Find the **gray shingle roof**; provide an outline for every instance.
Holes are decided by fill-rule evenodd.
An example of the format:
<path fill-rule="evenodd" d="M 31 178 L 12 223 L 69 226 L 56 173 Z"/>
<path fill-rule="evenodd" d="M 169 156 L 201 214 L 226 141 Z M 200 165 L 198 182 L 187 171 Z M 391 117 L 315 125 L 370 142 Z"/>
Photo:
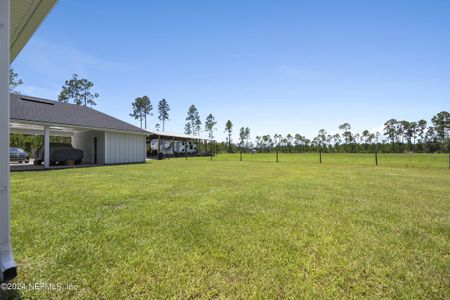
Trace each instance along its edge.
<path fill-rule="evenodd" d="M 66 125 L 85 127 L 91 128 L 108 129 L 134 132 L 141 133 L 146 133 L 146 131 L 130 124 L 88 107 L 54 101 L 11 93 L 10 102 L 10 118 L 16 120 Z"/>

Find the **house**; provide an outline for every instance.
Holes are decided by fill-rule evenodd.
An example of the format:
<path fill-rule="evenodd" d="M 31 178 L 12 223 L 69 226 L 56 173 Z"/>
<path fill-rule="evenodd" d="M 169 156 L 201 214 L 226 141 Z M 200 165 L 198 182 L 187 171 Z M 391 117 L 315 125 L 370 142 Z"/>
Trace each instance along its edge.
<path fill-rule="evenodd" d="M 146 137 L 149 132 L 89 107 L 11 93 L 10 98 L 10 133 L 44 135 L 44 149 L 49 149 L 49 136 L 64 136 L 71 137 L 73 147 L 84 150 L 84 164 L 107 164 L 140 163 L 145 162 L 146 156 Z M 45 167 L 49 168 L 49 158 L 46 156 Z M 43 150 L 46 154 L 50 152 Z"/>

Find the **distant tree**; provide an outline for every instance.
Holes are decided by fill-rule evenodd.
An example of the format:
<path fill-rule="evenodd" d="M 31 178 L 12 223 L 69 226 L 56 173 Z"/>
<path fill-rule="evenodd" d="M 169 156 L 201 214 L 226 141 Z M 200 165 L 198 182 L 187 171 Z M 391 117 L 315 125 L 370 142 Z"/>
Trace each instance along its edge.
<path fill-rule="evenodd" d="M 280 134 L 275 133 L 274 136 L 274 140 L 275 146 L 278 150 L 279 149 L 281 145 L 282 135 Z"/>
<path fill-rule="evenodd" d="M 364 130 L 361 135 L 362 139 L 364 143 L 367 143 L 367 139 L 370 134 L 371 133 L 367 130 Z"/>
<path fill-rule="evenodd" d="M 292 133 L 291 135 L 290 133 L 286 135 L 286 141 L 287 147 L 289 152 L 291 152 L 292 145 L 293 141 L 293 138 Z"/>
<path fill-rule="evenodd" d="M 162 131 L 165 131 L 165 123 L 168 119 L 169 121 L 169 114 L 170 108 L 168 103 L 164 98 L 159 102 L 158 106 L 158 110 L 159 114 L 158 118 L 162 123 Z"/>
<path fill-rule="evenodd" d="M 206 119 L 205 124 L 205 131 L 208 132 L 208 137 L 209 139 L 213 139 L 214 137 L 214 131 L 216 130 L 215 127 L 217 123 L 215 120 L 214 116 L 211 114 L 209 114 Z"/>
<path fill-rule="evenodd" d="M 401 121 L 401 123 L 403 130 L 403 135 L 405 139 L 409 146 L 409 151 L 412 151 L 412 141 L 414 137 L 415 133 L 415 122 L 403 121 Z"/>
<path fill-rule="evenodd" d="M 298 133 L 294 135 L 294 142 L 295 148 L 296 150 L 294 151 L 299 152 L 299 148 L 302 142 L 302 136 Z"/>
<path fill-rule="evenodd" d="M 145 108 L 146 102 L 144 98 L 147 96 L 142 97 L 138 97 L 134 99 L 136 100 L 132 103 L 132 113 L 129 115 L 135 119 L 140 121 L 140 126 L 142 129 L 143 125 L 143 121 L 145 118 Z"/>
<path fill-rule="evenodd" d="M 437 113 L 431 120 L 434 126 L 434 129 L 439 140 L 443 143 L 444 143 L 450 132 L 450 113 L 446 111 L 442 111 L 442 112 Z"/>
<path fill-rule="evenodd" d="M 394 151 L 394 147 L 397 136 L 397 129 L 398 121 L 395 119 L 390 119 L 384 123 L 384 135 L 391 141 L 392 145 L 392 151 Z"/>
<path fill-rule="evenodd" d="M 246 132 L 245 127 L 241 127 L 240 129 L 239 138 L 240 142 L 239 143 L 240 148 L 244 147 L 245 142 L 246 138 Z"/>
<path fill-rule="evenodd" d="M 95 99 L 99 97 L 99 93 L 91 93 L 91 90 L 94 85 L 92 82 L 86 79 L 78 79 L 78 74 L 73 74 L 72 79 L 66 80 L 64 86 L 62 86 L 62 90 L 58 97 L 58 101 L 67 103 L 71 98 L 75 104 L 87 106 L 88 105 L 92 106 L 96 105 Z"/>
<path fill-rule="evenodd" d="M 160 131 L 161 125 L 158 123 L 156 123 L 155 126 L 156 131 Z"/>
<path fill-rule="evenodd" d="M 416 133 L 419 139 L 419 145 L 421 150 L 423 151 L 423 144 L 425 141 L 425 134 L 427 126 L 427 121 L 422 119 L 417 122 Z"/>
<path fill-rule="evenodd" d="M 246 145 L 247 149 L 249 147 L 250 133 L 250 129 L 251 128 L 247 127 L 245 129 L 245 137 Z"/>
<path fill-rule="evenodd" d="M 339 133 L 337 133 L 333 135 L 334 144 L 335 146 L 339 146 L 341 142 L 341 137 Z"/>
<path fill-rule="evenodd" d="M 255 138 L 256 148 L 260 150 L 261 150 L 262 146 L 262 137 L 260 136 L 256 136 Z"/>
<path fill-rule="evenodd" d="M 152 106 L 150 100 L 148 96 L 144 96 L 140 97 L 137 97 L 132 104 L 132 112 L 130 116 L 135 118 L 135 119 L 140 121 L 140 126 L 142 129 L 143 125 L 142 122 L 145 121 L 145 130 L 147 127 L 147 116 L 151 114 Z"/>
<path fill-rule="evenodd" d="M 406 138 L 407 141 L 407 134 L 409 127 L 410 126 L 408 121 L 404 120 L 397 122 L 397 137 L 401 139 L 400 143 L 399 144 L 400 148 L 400 152 L 404 151 L 403 150 L 401 147 L 404 142 Z"/>
<path fill-rule="evenodd" d="M 415 148 L 417 137 L 417 131 L 418 123 L 414 121 L 412 122 L 410 122 L 409 127 L 408 136 L 409 134 L 412 138 L 413 151 L 416 151 Z"/>
<path fill-rule="evenodd" d="M 344 123 L 340 125 L 339 124 L 339 129 L 344 131 L 342 135 L 342 136 L 344 139 L 346 144 L 350 144 L 352 141 L 352 136 L 353 138 L 351 131 L 350 133 L 351 127 L 352 126 L 348 123 Z"/>
<path fill-rule="evenodd" d="M 195 135 L 199 135 L 200 134 L 201 126 L 200 116 L 198 111 L 195 105 L 191 105 L 188 110 L 186 120 L 190 125 L 189 126 L 191 133 Z M 187 128 L 185 125 L 185 132 Z"/>
<path fill-rule="evenodd" d="M 147 116 L 151 116 L 152 115 L 151 111 L 153 110 L 153 106 L 152 105 L 149 97 L 148 96 L 145 96 L 141 97 L 142 104 L 144 117 L 145 125 L 145 129 L 147 129 Z"/>
<path fill-rule="evenodd" d="M 225 132 L 227 133 L 228 151 L 231 152 L 232 135 L 233 125 L 231 121 L 229 120 L 228 120 L 225 125 Z"/>
<path fill-rule="evenodd" d="M 426 151 L 434 151 L 436 150 L 434 145 L 436 144 L 437 137 L 436 132 L 434 127 L 430 126 L 429 126 L 426 131 L 425 139 L 426 147 Z"/>
<path fill-rule="evenodd" d="M 15 73 L 13 68 L 12 67 L 9 71 L 9 91 L 12 92 L 16 92 L 17 94 L 16 88 L 21 85 L 23 84 L 23 80 L 18 77 L 20 76 L 16 73 Z"/>

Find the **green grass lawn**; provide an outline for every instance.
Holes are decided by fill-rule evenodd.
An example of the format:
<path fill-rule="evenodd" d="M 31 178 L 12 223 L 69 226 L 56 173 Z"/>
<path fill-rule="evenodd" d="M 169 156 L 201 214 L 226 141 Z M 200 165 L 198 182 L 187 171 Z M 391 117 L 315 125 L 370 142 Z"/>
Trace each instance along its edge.
<path fill-rule="evenodd" d="M 280 154 L 280 163 L 273 162 L 274 155 L 247 155 L 241 163 L 236 155 L 220 155 L 212 162 L 207 158 L 174 159 L 141 164 L 12 174 L 12 202 L 11 211 L 13 248 L 19 271 L 17 283 L 56 283 L 77 285 L 76 290 L 38 291 L 25 290 L 7 293 L 10 297 L 43 298 L 119 299 L 133 295 L 137 298 L 335 298 L 363 297 L 376 298 L 450 298 L 450 175 L 445 155 L 380 155 L 380 167 L 372 166 L 370 155 L 324 155 L 324 163 L 320 165 L 316 154 L 294 155 Z"/>

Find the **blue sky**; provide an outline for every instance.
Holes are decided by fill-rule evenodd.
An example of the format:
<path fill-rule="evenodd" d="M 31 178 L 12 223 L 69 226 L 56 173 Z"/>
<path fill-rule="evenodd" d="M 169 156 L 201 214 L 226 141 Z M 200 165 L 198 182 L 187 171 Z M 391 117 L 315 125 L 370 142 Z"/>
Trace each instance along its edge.
<path fill-rule="evenodd" d="M 235 124 L 235 137 L 241 125 L 250 127 L 252 135 L 299 133 L 313 138 L 322 127 L 329 132 L 336 132 L 340 123 L 349 122 L 355 131 L 380 128 L 387 119 L 428 120 L 437 112 L 450 109 L 450 0 L 396 1 L 373 0 L 257 1 L 79 1 L 60 0 L 57 5 L 12 65 L 25 83 L 19 90 L 24 94 L 56 99 L 65 80 L 75 73 L 94 82 L 94 91 L 100 94 L 96 109 L 137 125 L 129 115 L 134 97 L 148 95 L 154 105 L 164 97 L 171 106 L 171 119 L 166 126 L 167 131 L 183 132 L 187 108 L 193 103 L 198 107 L 203 122 L 209 112 L 218 120 L 217 138 L 222 139 L 225 122 L 229 119 Z M 156 112 L 148 123 L 152 130 L 157 121 Z"/>

